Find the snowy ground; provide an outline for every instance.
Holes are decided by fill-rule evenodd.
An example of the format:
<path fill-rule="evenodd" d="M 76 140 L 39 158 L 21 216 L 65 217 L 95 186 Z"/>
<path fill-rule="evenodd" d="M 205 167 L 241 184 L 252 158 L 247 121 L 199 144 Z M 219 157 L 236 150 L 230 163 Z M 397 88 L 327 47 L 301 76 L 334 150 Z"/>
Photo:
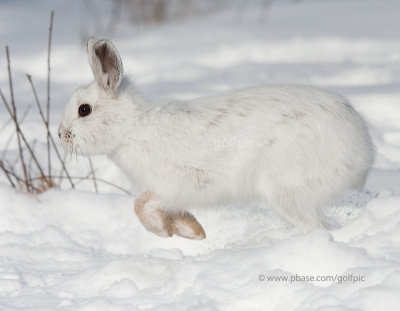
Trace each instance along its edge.
<path fill-rule="evenodd" d="M 303 235 L 283 222 L 270 210 L 258 204 L 214 207 L 194 212 L 208 234 L 205 241 L 190 241 L 179 238 L 161 239 L 145 231 L 133 213 L 133 197 L 101 184 L 101 194 L 95 194 L 91 183 L 81 184 L 79 190 L 55 189 L 36 197 L 14 192 L 0 174 L 0 310 L 325 310 L 397 310 L 400 302 L 400 40 L 400 2 L 387 0 L 329 0 L 323 1 L 276 1 L 268 15 L 248 7 L 241 16 L 235 11 L 195 20 L 155 27 L 133 28 L 123 21 L 114 38 L 124 61 L 125 70 L 132 75 L 137 85 L 147 96 L 155 98 L 188 98 L 246 86 L 279 82 L 317 85 L 346 95 L 367 121 L 377 149 L 377 160 L 364 192 L 347 196 L 325 212 L 337 228 L 331 231 L 318 230 Z M 47 27 L 49 12 L 52 8 L 56 13 L 52 62 L 52 131 L 56 131 L 63 107 L 75 86 L 90 81 L 91 75 L 79 34 L 83 30 L 101 37 L 108 35 L 94 30 L 92 21 L 78 1 L 8 1 L 0 2 L 0 46 L 10 45 L 17 104 L 21 113 L 33 100 L 24 73 L 32 73 L 43 101 L 45 97 Z M 116 167 L 104 157 L 93 158 L 98 176 L 128 188 L 129 182 Z M 22 125 L 30 141 L 37 140 L 36 150 L 44 150 L 44 131 L 33 107 Z M 0 154 L 7 148 L 6 160 L 15 158 L 15 141 L 6 147 L 12 129 L 5 111 L 0 106 Z M 8 95 L 5 54 L 0 48 L 0 88 Z M 68 163 L 72 173 L 79 176 L 88 169 L 87 159 L 79 158 Z M 296 281 L 296 277 L 333 277 L 336 281 Z M 288 281 L 268 281 L 269 276 L 289 276 Z"/>

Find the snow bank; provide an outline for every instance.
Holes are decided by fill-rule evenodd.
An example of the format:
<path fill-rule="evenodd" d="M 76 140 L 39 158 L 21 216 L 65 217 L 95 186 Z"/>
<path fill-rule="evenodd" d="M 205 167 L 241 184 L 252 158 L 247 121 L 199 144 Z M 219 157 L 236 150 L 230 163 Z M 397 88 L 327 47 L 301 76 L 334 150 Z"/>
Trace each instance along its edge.
<path fill-rule="evenodd" d="M 155 310 L 262 310 L 266 308 L 275 310 L 340 310 L 360 307 L 364 310 L 394 310 L 400 300 L 398 296 L 400 271 L 399 241 L 400 233 L 400 197 L 384 193 L 370 200 L 357 218 L 341 228 L 331 231 L 317 230 L 304 235 L 287 226 L 269 211 L 256 206 L 250 209 L 230 207 L 197 211 L 196 215 L 208 234 L 207 240 L 194 242 L 177 237 L 162 239 L 146 232 L 133 214 L 132 197 L 124 195 L 98 195 L 86 192 L 51 190 L 36 198 L 13 192 L 7 185 L 0 185 L 1 208 L 0 232 L 0 304 L 7 310 L 141 310 L 149 308 Z M 334 207 L 348 214 L 358 212 L 356 207 L 342 205 Z M 268 281 L 272 277 L 297 277 L 298 281 Z M 300 282 L 304 277 L 324 278 L 320 281 Z M 350 275 L 362 277 L 363 281 L 350 280 Z M 336 276 L 337 280 L 322 280 Z"/>

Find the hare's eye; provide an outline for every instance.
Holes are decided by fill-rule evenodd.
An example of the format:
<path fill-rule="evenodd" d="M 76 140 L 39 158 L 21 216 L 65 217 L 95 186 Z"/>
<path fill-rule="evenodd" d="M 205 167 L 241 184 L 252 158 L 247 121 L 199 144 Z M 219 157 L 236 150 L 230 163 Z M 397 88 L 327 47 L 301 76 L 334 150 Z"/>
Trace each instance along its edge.
<path fill-rule="evenodd" d="M 91 106 L 88 104 L 83 104 L 79 106 L 78 112 L 80 117 L 84 117 L 90 114 L 92 110 Z"/>

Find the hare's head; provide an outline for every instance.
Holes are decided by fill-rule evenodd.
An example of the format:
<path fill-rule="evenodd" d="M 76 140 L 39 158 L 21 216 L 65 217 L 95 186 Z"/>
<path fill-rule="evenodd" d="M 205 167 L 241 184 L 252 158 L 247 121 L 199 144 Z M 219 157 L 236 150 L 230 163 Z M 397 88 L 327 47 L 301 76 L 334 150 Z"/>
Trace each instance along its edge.
<path fill-rule="evenodd" d="M 88 56 L 88 60 L 94 76 L 94 80 L 91 84 L 80 87 L 75 91 L 65 109 L 59 129 L 58 134 L 65 149 L 70 152 L 76 152 L 84 154 L 91 154 L 108 153 L 118 146 L 123 136 L 124 122 L 127 113 L 126 109 L 128 104 L 124 98 L 121 84 L 123 75 L 122 61 L 114 45 L 109 40 L 98 40 L 94 38 L 89 38 L 86 44 L 86 48 Z"/>

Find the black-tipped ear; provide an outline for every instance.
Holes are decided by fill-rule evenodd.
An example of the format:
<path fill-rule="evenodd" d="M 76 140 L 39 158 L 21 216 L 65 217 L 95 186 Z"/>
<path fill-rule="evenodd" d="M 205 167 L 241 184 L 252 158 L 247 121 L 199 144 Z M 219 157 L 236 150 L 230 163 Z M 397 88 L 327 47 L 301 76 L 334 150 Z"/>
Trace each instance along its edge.
<path fill-rule="evenodd" d="M 116 48 L 109 40 L 98 40 L 92 37 L 87 40 L 86 46 L 89 63 L 92 69 L 96 81 L 100 87 L 109 92 L 116 93 L 121 82 L 123 73 L 122 61 Z"/>

